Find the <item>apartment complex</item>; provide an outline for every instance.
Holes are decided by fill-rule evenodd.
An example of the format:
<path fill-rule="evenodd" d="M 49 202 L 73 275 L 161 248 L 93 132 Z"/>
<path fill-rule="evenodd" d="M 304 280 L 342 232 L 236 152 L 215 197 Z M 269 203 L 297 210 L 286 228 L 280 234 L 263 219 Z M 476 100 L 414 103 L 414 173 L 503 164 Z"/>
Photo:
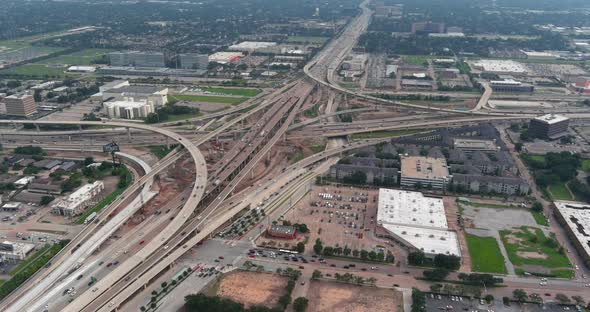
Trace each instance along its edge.
<path fill-rule="evenodd" d="M 84 185 L 70 195 L 59 201 L 54 205 L 52 211 L 53 213 L 71 217 L 79 214 L 83 212 L 86 208 L 92 204 L 95 197 L 101 193 L 104 188 L 104 185 L 102 181 L 96 181 L 93 183 Z"/>
<path fill-rule="evenodd" d="M 401 174 L 400 185 L 403 187 L 418 187 L 416 186 L 441 190 L 446 188 L 447 183 L 450 181 L 451 177 L 449 173 L 446 161 L 444 158 L 440 158 L 417 156 L 401 156 Z"/>

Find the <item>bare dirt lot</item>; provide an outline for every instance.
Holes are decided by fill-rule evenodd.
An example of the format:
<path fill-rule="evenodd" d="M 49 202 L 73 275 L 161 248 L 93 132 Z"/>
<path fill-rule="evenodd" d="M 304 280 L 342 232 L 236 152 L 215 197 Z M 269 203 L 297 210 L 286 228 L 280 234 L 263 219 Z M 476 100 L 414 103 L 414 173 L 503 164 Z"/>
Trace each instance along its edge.
<path fill-rule="evenodd" d="M 402 294 L 390 289 L 383 289 L 371 287 L 365 287 L 321 281 L 312 281 L 308 293 L 309 304 L 308 311 L 321 312 L 391 312 L 402 311 Z"/>
<path fill-rule="evenodd" d="M 278 300 L 285 292 L 288 278 L 275 274 L 237 271 L 224 276 L 218 285 L 215 295 L 228 298 L 235 301 L 242 303 L 247 307 L 254 305 L 263 305 L 269 307 L 273 307 L 278 305 Z"/>

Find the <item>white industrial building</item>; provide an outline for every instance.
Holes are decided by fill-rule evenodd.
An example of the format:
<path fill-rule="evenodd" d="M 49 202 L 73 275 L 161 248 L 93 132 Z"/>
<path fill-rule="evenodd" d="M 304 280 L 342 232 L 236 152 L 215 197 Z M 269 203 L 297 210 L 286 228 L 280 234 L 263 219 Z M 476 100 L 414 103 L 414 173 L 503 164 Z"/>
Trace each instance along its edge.
<path fill-rule="evenodd" d="M 145 100 L 136 101 L 132 98 L 126 98 L 126 99 L 118 101 L 107 102 L 103 103 L 106 112 L 109 118 L 134 119 L 146 118 L 149 114 L 155 112 L 155 107 L 153 102 Z"/>
<path fill-rule="evenodd" d="M 225 64 L 233 62 L 243 57 L 243 53 L 239 52 L 216 52 L 216 53 L 209 55 L 208 60 L 209 62 L 213 62 L 223 64 Z"/>
<path fill-rule="evenodd" d="M 79 214 L 84 211 L 87 207 L 93 203 L 93 199 L 104 190 L 104 185 L 102 181 L 96 181 L 93 183 L 84 185 L 77 190 L 73 193 L 59 201 L 52 206 L 52 212 L 56 214 L 67 216 L 73 216 Z"/>
<path fill-rule="evenodd" d="M 480 60 L 472 64 L 475 68 L 481 71 L 489 73 L 504 74 L 526 74 L 529 70 L 524 64 L 510 60 L 489 60 Z"/>
<path fill-rule="evenodd" d="M 582 202 L 562 201 L 556 201 L 554 203 L 557 219 L 564 227 L 569 238 L 587 267 L 590 268 L 590 204 Z"/>
<path fill-rule="evenodd" d="M 251 52 L 261 49 L 268 48 L 278 45 L 274 42 L 267 42 L 249 41 L 245 41 L 238 44 L 232 45 L 228 47 L 228 50 L 234 51 Z"/>
<path fill-rule="evenodd" d="M 169 89 L 165 87 L 141 85 L 124 85 L 108 89 L 101 92 L 102 102 L 111 100 L 118 101 L 123 101 L 132 98 L 136 100 L 145 100 L 152 103 L 157 107 L 158 107 L 168 104 L 168 95 Z"/>
<path fill-rule="evenodd" d="M 0 243 L 0 263 L 15 263 L 24 260 L 31 251 L 35 248 L 34 244 L 15 242 L 5 241 Z"/>
<path fill-rule="evenodd" d="M 461 256 L 457 234 L 453 231 L 449 230 L 442 198 L 425 197 L 421 192 L 387 189 L 379 189 L 379 196 L 377 218 L 377 224 L 387 232 L 389 237 L 410 248 L 422 251 L 427 257 L 432 258 L 438 254 Z"/>

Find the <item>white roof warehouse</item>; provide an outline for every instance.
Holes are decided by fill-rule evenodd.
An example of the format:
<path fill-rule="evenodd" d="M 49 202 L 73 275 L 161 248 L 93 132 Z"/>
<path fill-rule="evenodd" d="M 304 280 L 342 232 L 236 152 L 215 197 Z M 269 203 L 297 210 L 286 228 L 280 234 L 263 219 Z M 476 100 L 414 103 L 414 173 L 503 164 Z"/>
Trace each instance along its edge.
<path fill-rule="evenodd" d="M 377 219 L 377 223 L 383 228 L 391 234 L 393 238 L 405 244 L 409 247 L 415 248 L 424 252 L 426 256 L 433 257 L 438 254 L 462 256 L 461 255 L 456 232 L 449 231 L 444 207 L 442 199 L 437 198 L 425 197 L 422 193 L 410 191 L 386 189 L 379 189 L 379 197 Z"/>

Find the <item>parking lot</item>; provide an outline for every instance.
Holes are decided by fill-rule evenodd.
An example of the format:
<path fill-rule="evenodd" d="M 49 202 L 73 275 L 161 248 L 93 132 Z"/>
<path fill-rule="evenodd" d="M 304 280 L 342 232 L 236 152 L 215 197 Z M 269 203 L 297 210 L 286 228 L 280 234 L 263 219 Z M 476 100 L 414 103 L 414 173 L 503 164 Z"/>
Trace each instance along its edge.
<path fill-rule="evenodd" d="M 324 246 L 347 246 L 353 249 L 363 249 L 370 250 L 380 243 L 382 245 L 383 243 L 374 239 L 372 234 L 375 227 L 375 220 L 377 209 L 377 201 L 378 189 L 366 189 L 349 187 L 327 186 L 314 186 L 310 192 L 292 209 L 285 215 L 284 219 L 296 223 L 303 223 L 307 225 L 310 231 L 308 240 L 311 250 L 311 245 L 319 237 L 322 241 Z"/>
<path fill-rule="evenodd" d="M 456 296 L 437 295 L 433 294 L 426 294 L 426 312 L 455 311 L 486 312 L 494 311 L 495 312 L 520 312 L 524 311 L 531 312 L 536 312 L 571 311 L 575 311 L 575 307 L 571 306 L 562 306 L 554 303 L 542 304 L 535 304 L 529 303 L 520 305 L 516 302 L 510 302 L 509 306 L 504 305 L 504 304 L 500 298 L 488 303 L 480 299 L 470 299 L 466 297 Z"/>

